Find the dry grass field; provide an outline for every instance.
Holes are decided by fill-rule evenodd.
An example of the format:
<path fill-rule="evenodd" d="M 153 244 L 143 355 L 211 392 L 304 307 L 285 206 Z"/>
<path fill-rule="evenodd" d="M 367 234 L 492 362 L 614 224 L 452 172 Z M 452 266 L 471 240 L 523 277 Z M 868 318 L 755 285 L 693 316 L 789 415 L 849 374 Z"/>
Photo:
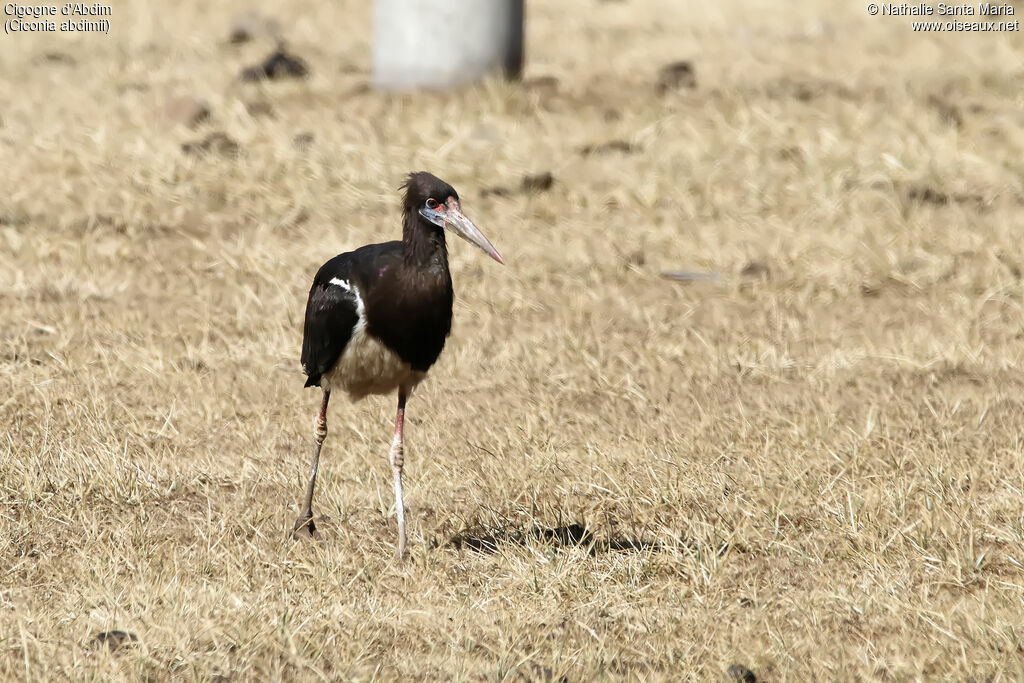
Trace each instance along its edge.
<path fill-rule="evenodd" d="M 232 19 L 245 3 L 116 3 L 109 36 L 48 34 L 0 36 L 0 151 L 0 680 L 720 680 L 746 667 L 761 680 L 1007 680 L 1024 678 L 1024 102 L 1021 34 L 912 34 L 907 18 L 869 17 L 860 3 L 740 1 L 721 8 L 668 0 L 530 2 L 525 83 L 491 82 L 449 94 L 389 95 L 369 90 L 370 2 L 309 0 L 275 10 L 291 49 L 310 64 L 309 79 L 243 84 L 237 74 L 274 48 L 265 37 L 237 46 L 226 41 Z M 306 292 L 317 266 L 338 252 L 399 236 L 397 187 L 408 170 L 430 170 L 458 187 L 465 209 L 507 259 L 503 268 L 460 240 L 451 242 L 456 324 L 442 359 L 408 404 L 406 485 L 412 561 L 394 563 L 395 523 L 388 454 L 395 399 L 333 400 L 318 491 L 322 546 L 289 538 L 305 480 L 319 391 L 303 390 L 298 358 Z M 168 101 L 186 94 L 208 99 L 211 116 L 192 130 L 169 116 Z M 693 61 L 697 87 L 657 91 L 658 69 L 681 58 Z M 218 131 L 238 142 L 196 156 L 181 147 Z M 549 191 L 523 191 L 523 176 L 552 172 Z M 101 643 L 96 635 L 116 629 L 134 635 L 120 648 Z M 713 273 L 714 277 L 669 281 L 662 271 Z"/>

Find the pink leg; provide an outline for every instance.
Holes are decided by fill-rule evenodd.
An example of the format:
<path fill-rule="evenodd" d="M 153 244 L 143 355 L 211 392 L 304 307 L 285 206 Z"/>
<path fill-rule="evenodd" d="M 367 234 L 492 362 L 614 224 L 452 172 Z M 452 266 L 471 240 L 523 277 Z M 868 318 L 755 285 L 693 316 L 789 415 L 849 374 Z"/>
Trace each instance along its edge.
<path fill-rule="evenodd" d="M 404 464 L 404 454 L 403 433 L 405 405 L 408 391 L 407 387 L 399 387 L 398 404 L 393 441 L 390 452 L 390 461 L 393 472 L 395 495 L 396 514 L 398 523 L 398 542 L 396 555 L 399 560 L 404 559 L 406 544 L 406 534 L 405 515 L 402 484 L 402 471 Z"/>
<path fill-rule="evenodd" d="M 312 514 L 311 507 L 321 450 L 327 434 L 327 426 L 326 417 L 330 391 L 325 389 L 320 410 L 314 421 L 314 452 L 312 460 L 310 473 L 303 506 L 293 528 L 293 535 L 297 537 L 318 537 Z"/>

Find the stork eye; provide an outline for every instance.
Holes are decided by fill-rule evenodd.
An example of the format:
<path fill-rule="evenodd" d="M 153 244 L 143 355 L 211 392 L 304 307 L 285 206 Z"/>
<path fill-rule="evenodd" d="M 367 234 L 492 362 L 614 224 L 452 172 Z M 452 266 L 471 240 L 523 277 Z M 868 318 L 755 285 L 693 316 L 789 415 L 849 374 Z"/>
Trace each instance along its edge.
<path fill-rule="evenodd" d="M 440 204 L 433 198 L 428 198 L 426 201 L 426 207 L 432 210 L 436 210 Z"/>

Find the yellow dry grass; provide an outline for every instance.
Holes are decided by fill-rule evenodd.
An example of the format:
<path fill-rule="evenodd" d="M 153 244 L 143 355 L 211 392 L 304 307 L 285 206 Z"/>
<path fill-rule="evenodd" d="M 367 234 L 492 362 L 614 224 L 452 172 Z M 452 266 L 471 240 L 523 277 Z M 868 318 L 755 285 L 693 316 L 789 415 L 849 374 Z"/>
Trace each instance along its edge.
<path fill-rule="evenodd" d="M 1019 34 L 912 34 L 907 19 L 868 17 L 859 3 L 765 2 L 699 7 L 672 0 L 530 3 L 527 78 L 555 77 L 523 86 L 493 82 L 451 94 L 385 95 L 368 90 L 370 2 L 305 0 L 277 13 L 293 48 L 313 69 L 308 81 L 240 85 L 238 71 L 267 53 L 271 44 L 226 45 L 229 22 L 244 3 L 116 3 L 110 36 L 23 35 L 0 38 L 0 150 L 0 559 L 0 678 L 34 680 L 472 680 L 717 679 L 739 663 L 764 680 L 1024 678 L 1024 446 L 1022 442 L 1024 74 Z M 429 169 L 458 187 L 464 206 L 508 260 L 504 269 L 459 240 L 451 248 L 457 295 L 454 333 L 441 360 L 409 405 L 407 489 L 413 562 L 395 566 L 391 479 L 386 463 L 394 399 L 333 403 L 317 499 L 327 542 L 320 548 L 289 540 L 307 468 L 318 391 L 303 391 L 298 359 L 306 287 L 317 267 L 336 252 L 398 236 L 396 185 L 412 169 Z M 167 120 L 165 102 L 182 93 L 208 98 L 213 117 L 194 132 Z M 692 58 L 699 87 L 658 96 L 653 86 L 661 64 Z M 240 156 L 187 157 L 180 146 L 218 129 L 240 142 Z M 550 169 L 557 181 L 549 193 L 485 196 L 482 190 Z M 134 647 L 97 647 L 96 633 L 118 629 L 136 635 Z M 671 283 L 661 270 L 716 271 L 719 279 Z M 616 139 L 636 147 L 583 156 L 579 148 Z"/>

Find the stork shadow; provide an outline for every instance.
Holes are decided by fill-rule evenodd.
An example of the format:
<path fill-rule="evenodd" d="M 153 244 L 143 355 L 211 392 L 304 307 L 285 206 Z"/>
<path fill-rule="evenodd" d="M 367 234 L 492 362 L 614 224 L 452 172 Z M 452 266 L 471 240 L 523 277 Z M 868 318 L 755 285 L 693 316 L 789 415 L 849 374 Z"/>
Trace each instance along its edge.
<path fill-rule="evenodd" d="M 600 539 L 582 523 L 576 523 L 552 527 L 536 526 L 525 528 L 510 526 L 494 528 L 471 526 L 453 535 L 445 542 L 434 541 L 434 547 L 443 546 L 490 554 L 498 552 L 501 547 L 535 545 L 550 547 L 555 550 L 582 549 L 593 555 L 611 552 L 656 552 L 664 549 L 666 545 L 656 540 L 639 537 L 615 536 Z"/>

